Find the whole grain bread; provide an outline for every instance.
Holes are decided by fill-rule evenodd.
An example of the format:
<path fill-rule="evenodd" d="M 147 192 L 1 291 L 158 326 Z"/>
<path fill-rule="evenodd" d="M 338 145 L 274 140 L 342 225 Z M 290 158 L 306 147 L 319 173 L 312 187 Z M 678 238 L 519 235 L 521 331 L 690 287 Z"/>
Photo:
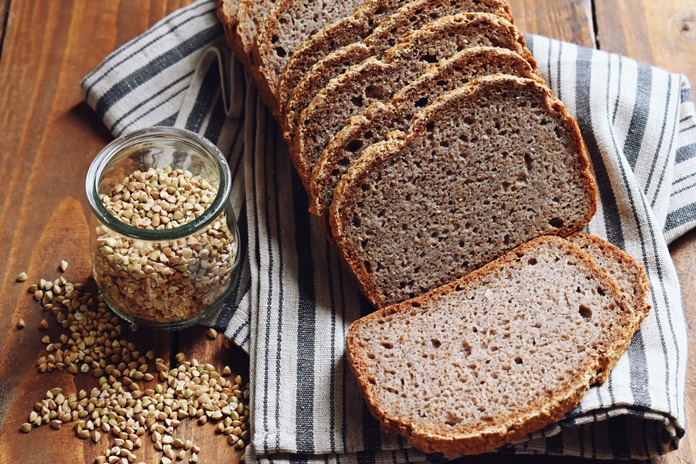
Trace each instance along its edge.
<path fill-rule="evenodd" d="M 512 22 L 507 3 L 496 0 L 416 0 L 403 6 L 378 25 L 363 42 L 355 42 L 334 51 L 315 64 L 310 71 L 305 73 L 294 88 L 284 107 L 283 135 L 288 143 L 292 144 L 296 126 L 302 113 L 319 91 L 327 85 L 330 80 L 342 74 L 348 69 L 371 56 L 381 57 L 382 53 L 395 45 L 404 35 L 414 32 L 439 18 L 469 12 L 491 13 Z M 536 68 L 536 64 L 530 52 L 525 51 L 525 55 Z"/>
<path fill-rule="evenodd" d="M 296 129 L 296 134 L 291 152 L 301 179 L 308 185 L 311 170 L 333 136 L 345 126 L 349 117 L 361 113 L 372 103 L 378 101 L 385 102 L 390 100 L 395 93 L 441 61 L 450 58 L 462 49 L 478 46 L 492 46 L 506 48 L 521 54 L 528 53 L 522 35 L 516 27 L 498 16 L 485 13 L 465 13 L 439 19 L 419 30 L 407 35 L 379 59 L 372 57 L 352 67 L 321 90 L 303 112 Z"/>
<path fill-rule="evenodd" d="M 331 229 L 337 248 L 368 299 L 378 308 L 393 304 L 421 294 L 461 277 L 523 243 L 544 234 L 567 236 L 588 224 L 596 209 L 597 191 L 589 169 L 589 159 L 577 125 L 564 106 L 548 89 L 535 80 L 498 75 L 480 78 L 441 97 L 415 116 L 408 131 L 371 147 L 351 166 L 336 188 L 330 210 Z"/>
<path fill-rule="evenodd" d="M 364 0 L 347 0 L 332 2 L 319 2 L 311 0 L 278 0 L 276 4 L 263 23 L 259 27 L 253 52 L 254 62 L 258 68 L 260 80 L 257 84 L 262 88 L 262 92 L 267 92 L 277 98 L 277 82 L 286 62 L 300 44 L 329 24 L 351 15 L 354 11 Z"/>
<path fill-rule="evenodd" d="M 469 49 L 465 49 L 426 72 L 420 77 L 396 93 L 391 101 L 386 103 L 376 102 L 360 115 L 349 118 L 347 125 L 333 137 L 313 168 L 309 184 L 310 202 L 310 211 L 317 216 L 324 227 L 328 231 L 328 212 L 333 196 L 334 189 L 351 164 L 361 156 L 365 149 L 375 143 L 385 140 L 388 133 L 397 130 L 406 131 L 412 117 L 420 110 L 438 97 L 467 83 L 477 77 L 499 73 L 541 80 L 536 74 L 529 63 L 518 54 L 507 49 L 487 47 L 474 47 Z"/>
<path fill-rule="evenodd" d="M 284 136 L 291 145 L 302 112 L 323 87 L 332 79 L 340 75 L 352 66 L 371 56 L 381 57 L 384 52 L 395 45 L 400 38 L 423 27 L 439 18 L 467 12 L 479 12 L 495 14 L 506 20 L 512 20 L 507 3 L 499 0 L 416 0 L 403 6 L 377 26 L 371 34 L 362 42 L 355 42 L 331 53 L 315 64 L 310 71 L 305 73 L 294 88 L 287 102 L 283 107 L 284 117 L 283 122 Z M 532 63 L 534 59 L 527 50 L 526 56 Z"/>
<path fill-rule="evenodd" d="M 357 8 L 352 15 L 327 26 L 322 30 L 313 35 L 299 46 L 287 62 L 278 82 L 278 98 L 279 106 L 283 110 L 292 92 L 304 75 L 310 70 L 312 66 L 333 51 L 355 42 L 360 42 L 372 32 L 376 26 L 402 6 L 412 0 L 367 0 Z"/>
<path fill-rule="evenodd" d="M 612 279 L 593 262 L 588 255 L 564 239 L 546 236 L 530 241 L 467 276 L 419 297 L 378 311 L 353 323 L 348 331 L 346 347 L 349 360 L 369 409 L 385 431 L 406 437 L 409 443 L 426 452 L 479 454 L 516 441 L 560 419 L 578 404 L 591 384 L 604 382 L 611 368 L 623 353 L 636 328 L 636 316 Z"/>
<path fill-rule="evenodd" d="M 357 8 L 353 15 L 329 26 L 315 34 L 302 44 L 290 58 L 280 78 L 278 91 L 280 106 L 284 108 L 291 94 L 304 75 L 311 70 L 312 66 L 334 51 L 355 42 L 360 42 L 372 33 L 383 21 L 396 12 L 398 8 L 415 0 L 368 0 Z M 489 0 L 482 3 L 473 3 L 470 11 L 491 12 L 498 14 L 512 22 L 513 20 L 509 10 L 509 6 L 505 0 Z"/>

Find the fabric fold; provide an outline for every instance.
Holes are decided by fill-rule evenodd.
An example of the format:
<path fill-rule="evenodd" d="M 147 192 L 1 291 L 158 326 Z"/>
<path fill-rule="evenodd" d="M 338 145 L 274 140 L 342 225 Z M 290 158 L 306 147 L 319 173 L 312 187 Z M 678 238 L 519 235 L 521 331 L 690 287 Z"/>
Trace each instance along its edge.
<path fill-rule="evenodd" d="M 294 170 L 279 130 L 241 65 L 232 58 L 215 14 L 216 1 L 201 0 L 168 16 L 142 35 L 115 51 L 81 82 L 84 98 L 115 136 L 151 125 L 173 125 L 196 131 L 211 140 L 227 155 L 233 178 L 233 203 L 238 216 L 245 258 L 233 293 L 220 312 L 207 320 L 250 354 L 252 438 L 246 457 L 253 462 L 440 462 L 445 456 L 426 455 L 409 447 L 404 439 L 382 434 L 360 397 L 343 352 L 346 330 L 352 321 L 372 311 L 310 213 L 306 194 Z M 600 192 L 599 209 L 587 230 L 616 244 L 646 266 L 652 288 L 651 301 L 654 308 L 604 386 L 591 388 L 579 406 L 561 421 L 498 452 L 571 455 L 592 458 L 649 458 L 677 448 L 685 425 L 686 326 L 677 276 L 667 245 L 696 225 L 696 112 L 687 78 L 614 55 L 528 34 L 527 41 L 546 82 L 577 118 L 591 156 Z"/>

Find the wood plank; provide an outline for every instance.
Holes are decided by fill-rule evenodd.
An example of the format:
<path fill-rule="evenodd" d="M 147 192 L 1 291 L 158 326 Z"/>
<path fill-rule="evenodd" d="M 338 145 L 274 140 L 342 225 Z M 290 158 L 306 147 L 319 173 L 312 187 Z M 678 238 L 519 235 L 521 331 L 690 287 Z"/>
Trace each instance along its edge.
<path fill-rule="evenodd" d="M 68 373 L 39 374 L 35 365 L 37 359 L 46 353 L 40 338 L 46 333 L 54 340 L 60 331 L 51 317 L 42 312 L 26 290 L 31 281 L 58 276 L 58 264 L 62 258 L 71 262 L 66 276 L 75 282 L 86 281 L 90 273 L 86 216 L 89 210 L 84 195 L 84 179 L 91 160 L 111 137 L 81 100 L 79 81 L 114 49 L 144 31 L 155 22 L 190 1 L 114 2 L 95 3 L 88 0 L 57 2 L 44 1 L 39 8 L 34 1 L 14 0 L 0 4 L 9 8 L 0 64 L 0 120 L 4 126 L 0 138 L 0 170 L 5 176 L 0 203 L 0 239 L 6 252 L 0 274 L 0 386 L 0 463 L 27 462 L 27 450 L 31 450 L 31 462 L 64 464 L 92 461 L 105 450 L 109 440 L 103 440 L 97 445 L 77 439 L 71 426 L 65 426 L 57 431 L 45 426 L 28 434 L 18 433 L 19 424 L 26 421 L 34 403 L 43 398 L 46 390 L 60 385 L 67 393 L 94 386 L 97 380 L 88 374 L 73 375 Z M 154 348 L 158 355 L 168 359 L 171 334 L 141 331 L 125 336 L 143 351 Z M 155 463 L 160 455 L 148 441 L 137 457 Z M 37 326 L 42 317 L 46 317 L 51 327 L 47 332 L 40 332 Z M 21 270 L 30 274 L 27 283 L 17 283 L 14 279 Z M 20 317 L 26 321 L 26 328 L 18 331 L 15 325 Z M 36 34 L 36 24 L 42 24 L 42 34 Z"/>
<path fill-rule="evenodd" d="M 90 160 L 110 137 L 81 100 L 78 86 L 79 80 L 113 50 L 145 30 L 168 13 L 189 2 L 185 0 L 125 0 L 94 3 L 87 0 L 56 2 L 45 1 L 42 8 L 35 8 L 35 2 L 23 0 L 0 0 L 0 19 L 3 7 L 10 6 L 3 50 L 0 60 L 0 118 L 4 129 L 0 135 L 0 170 L 7 178 L 0 204 L 0 239 L 9 252 L 0 275 L 0 333 L 9 335 L 0 339 L 0 463 L 24 462 L 26 449 L 32 449 L 32 462 L 43 463 L 91 462 L 106 446 L 77 441 L 68 426 L 59 431 L 43 428 L 26 435 L 16 432 L 34 402 L 50 387 L 59 386 L 72 390 L 89 385 L 91 378 L 62 375 L 38 375 L 32 365 L 43 349 L 35 325 L 41 316 L 34 301 L 24 291 L 27 285 L 14 282 L 18 271 L 28 270 L 32 276 L 54 276 L 59 259 L 71 261 L 70 273 L 76 280 L 85 280 L 89 272 L 86 255 L 84 215 L 88 210 L 82 193 L 85 174 Z M 523 30 L 589 46 L 595 43 L 592 24 L 591 0 L 510 0 L 517 23 Z M 247 368 L 244 355 L 238 350 L 220 349 L 221 340 L 207 341 L 204 328 L 193 328 L 175 337 L 171 354 L 168 336 L 141 330 L 131 338 L 144 347 L 154 347 L 166 361 L 177 349 L 221 369 L 226 363 L 242 374 Z M 237 461 L 239 454 L 230 455 L 229 445 L 207 427 L 186 424 L 181 434 L 201 438 L 203 445 L 202 459 Z M 692 235 L 674 249 L 678 268 L 694 278 L 694 255 L 690 254 L 696 237 Z M 464 460 L 468 462 L 582 462 L 564 458 L 494 457 L 486 456 Z M 154 463 L 157 455 L 149 445 L 138 457 Z M 20 316 L 27 320 L 27 328 L 18 332 L 14 325 Z M 44 34 L 34 34 L 33 24 L 42 24 Z"/>
<path fill-rule="evenodd" d="M 696 82 L 696 63 L 693 59 L 696 42 L 696 0 L 664 0 L 657 2 L 650 0 L 618 0 L 609 2 L 596 2 L 596 13 L 599 45 L 602 50 L 622 54 L 643 62 L 655 65 L 673 72 L 677 72 L 687 75 L 691 82 Z"/>
<path fill-rule="evenodd" d="M 595 47 L 595 41 L 592 14 L 592 0 L 509 0 L 516 25 L 525 33 L 533 33 L 590 47 Z"/>
<path fill-rule="evenodd" d="M 696 63 L 693 58 L 696 47 L 696 0 L 664 0 L 657 2 L 650 0 L 619 0 L 608 2 L 596 2 L 597 34 L 601 50 L 622 54 L 642 62 L 658 66 L 673 72 L 685 74 L 692 83 L 696 82 Z M 696 303 L 692 297 L 696 292 L 696 231 L 692 231 L 671 247 L 671 252 L 675 262 L 682 287 L 683 300 L 689 335 L 693 339 L 693 328 L 696 323 Z M 655 460 L 661 464 L 691 462 L 696 453 L 696 406 L 696 370 L 690 362 L 686 381 L 687 432 L 679 451 Z M 689 348 L 690 360 L 695 355 L 694 344 L 690 343 Z"/>

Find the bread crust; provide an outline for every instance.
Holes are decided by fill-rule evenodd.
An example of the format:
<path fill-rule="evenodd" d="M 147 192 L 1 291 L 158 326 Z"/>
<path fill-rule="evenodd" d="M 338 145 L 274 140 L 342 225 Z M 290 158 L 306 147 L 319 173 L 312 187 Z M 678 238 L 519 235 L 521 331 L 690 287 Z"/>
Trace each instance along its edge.
<path fill-rule="evenodd" d="M 636 329 L 636 315 L 630 307 L 626 298 L 617 285 L 589 256 L 567 240 L 551 236 L 544 236 L 532 240 L 511 251 L 494 261 L 460 279 L 411 300 L 381 309 L 354 322 L 349 329 L 346 342 L 346 349 L 351 368 L 358 380 L 360 391 L 370 411 L 385 431 L 406 437 L 411 445 L 428 453 L 439 452 L 449 455 L 461 454 L 480 454 L 519 440 L 551 423 L 558 421 L 578 404 L 591 384 L 605 382 L 610 370 L 628 347 L 625 341 L 631 339 Z M 356 338 L 363 325 L 385 320 L 393 313 L 409 313 L 461 288 L 480 284 L 487 275 L 528 254 L 544 244 L 554 244 L 573 256 L 594 274 L 617 303 L 618 311 L 617 326 L 613 328 L 606 345 L 596 351 L 596 356 L 588 360 L 582 371 L 541 408 L 524 411 L 518 416 L 506 418 L 503 423 L 466 433 L 454 433 L 448 429 L 435 432 L 424 431 L 418 423 L 408 422 L 392 414 L 381 404 L 377 387 L 369 381 L 369 362 L 363 355 Z"/>
<path fill-rule="evenodd" d="M 609 269 L 602 268 L 617 284 L 620 292 L 625 295 L 628 303 L 636 315 L 634 330 L 638 330 L 642 322 L 649 314 L 652 308 L 650 301 L 650 285 L 645 266 L 637 261 L 625 251 L 597 236 L 581 231 L 566 237 L 570 242 L 589 255 L 591 259 L 597 261 L 602 257 L 620 265 L 621 269 L 621 275 L 617 275 Z M 627 288 L 621 284 L 621 280 L 628 280 L 631 288 Z M 624 350 L 628 349 L 632 339 L 628 338 L 625 342 Z"/>
<path fill-rule="evenodd" d="M 224 28 L 226 41 L 228 45 L 232 50 L 235 56 L 246 66 L 250 66 L 250 59 L 238 45 L 235 41 L 235 33 L 238 22 L 237 14 L 240 1 L 243 0 L 218 0 L 217 16 Z"/>
<path fill-rule="evenodd" d="M 596 211 L 597 205 L 597 191 L 594 179 L 590 173 L 590 159 L 576 122 L 569 114 L 563 104 L 551 94 L 550 90 L 533 80 L 500 75 L 481 77 L 468 84 L 441 97 L 438 101 L 422 110 L 413 121 L 409 133 L 394 133 L 392 139 L 371 146 L 350 168 L 342 178 L 334 192 L 334 197 L 330 209 L 330 224 L 333 237 L 339 251 L 366 297 L 367 297 L 377 309 L 395 301 L 389 301 L 384 289 L 379 288 L 365 264 L 366 256 L 361 256 L 349 232 L 351 219 L 349 214 L 356 210 L 353 201 L 353 197 L 370 173 L 382 170 L 385 165 L 401 154 L 401 149 L 411 143 L 411 138 L 423 136 L 428 122 L 438 117 L 440 113 L 450 108 L 458 108 L 459 102 L 502 88 L 523 89 L 536 93 L 544 99 L 547 111 L 558 116 L 572 136 L 577 156 L 577 175 L 584 192 L 583 198 L 587 203 L 586 211 L 582 219 L 569 225 L 567 222 L 549 234 L 567 236 L 583 228 L 590 220 Z"/>

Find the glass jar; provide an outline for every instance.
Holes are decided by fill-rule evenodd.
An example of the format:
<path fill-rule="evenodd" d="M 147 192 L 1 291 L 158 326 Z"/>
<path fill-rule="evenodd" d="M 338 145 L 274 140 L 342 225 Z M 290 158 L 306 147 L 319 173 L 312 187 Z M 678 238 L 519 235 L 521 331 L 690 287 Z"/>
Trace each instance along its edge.
<path fill-rule="evenodd" d="M 113 311 L 126 320 L 143 326 L 164 329 L 180 329 L 197 323 L 219 308 L 232 289 L 240 260 L 239 234 L 230 199 L 231 175 L 226 160 L 216 146 L 196 133 L 171 127 L 150 127 L 119 137 L 106 146 L 96 157 L 87 173 L 86 192 L 93 214 L 90 220 L 92 273 L 100 292 Z"/>

